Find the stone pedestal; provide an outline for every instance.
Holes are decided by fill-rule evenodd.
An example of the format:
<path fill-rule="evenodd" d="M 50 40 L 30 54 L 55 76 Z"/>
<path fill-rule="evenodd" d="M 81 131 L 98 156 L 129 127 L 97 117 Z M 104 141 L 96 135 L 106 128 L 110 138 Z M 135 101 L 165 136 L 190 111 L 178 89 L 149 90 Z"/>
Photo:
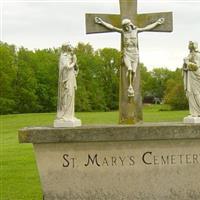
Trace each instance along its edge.
<path fill-rule="evenodd" d="M 76 118 L 74 118 L 70 120 L 63 120 L 61 119 L 57 120 L 59 119 L 54 120 L 54 126 L 55 128 L 59 128 L 64 127 L 64 128 L 69 127 L 77 127 L 81 126 L 81 120 Z"/>
<path fill-rule="evenodd" d="M 184 123 L 195 124 L 200 124 L 200 117 L 194 117 L 190 115 L 190 116 L 185 117 L 184 119 Z"/>
<path fill-rule="evenodd" d="M 182 200 L 200 200 L 200 125 L 164 123 L 165 124 L 147 124 L 131 126 L 85 126 L 74 128 L 57 128 L 45 127 L 25 128 L 19 131 L 19 141 L 22 143 L 33 143 L 44 196 L 44 200 L 103 200 L 107 199 L 112 200 L 167 200 L 171 199 Z"/>

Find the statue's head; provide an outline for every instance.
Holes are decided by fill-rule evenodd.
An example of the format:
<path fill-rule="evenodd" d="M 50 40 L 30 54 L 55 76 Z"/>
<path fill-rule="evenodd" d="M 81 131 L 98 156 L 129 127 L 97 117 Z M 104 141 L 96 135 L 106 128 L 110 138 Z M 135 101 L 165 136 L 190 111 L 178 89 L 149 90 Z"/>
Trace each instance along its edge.
<path fill-rule="evenodd" d="M 73 47 L 69 44 L 71 43 L 63 43 L 62 47 L 61 48 L 63 52 L 72 52 L 73 51 Z"/>
<path fill-rule="evenodd" d="M 128 31 L 129 31 L 136 28 L 134 24 L 132 23 L 130 19 L 123 19 L 122 22 L 122 26 L 123 30 Z"/>
<path fill-rule="evenodd" d="M 189 41 L 189 43 L 188 47 L 190 51 L 194 51 L 197 52 L 198 50 L 198 43 L 193 41 Z"/>

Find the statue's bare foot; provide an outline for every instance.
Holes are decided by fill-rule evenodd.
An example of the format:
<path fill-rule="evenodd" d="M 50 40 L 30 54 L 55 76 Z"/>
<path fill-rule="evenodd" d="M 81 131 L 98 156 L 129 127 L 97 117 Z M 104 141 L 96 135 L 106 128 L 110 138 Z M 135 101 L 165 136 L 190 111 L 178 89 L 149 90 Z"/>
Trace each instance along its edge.
<path fill-rule="evenodd" d="M 129 86 L 128 91 L 128 97 L 134 97 L 134 91 L 132 86 Z"/>

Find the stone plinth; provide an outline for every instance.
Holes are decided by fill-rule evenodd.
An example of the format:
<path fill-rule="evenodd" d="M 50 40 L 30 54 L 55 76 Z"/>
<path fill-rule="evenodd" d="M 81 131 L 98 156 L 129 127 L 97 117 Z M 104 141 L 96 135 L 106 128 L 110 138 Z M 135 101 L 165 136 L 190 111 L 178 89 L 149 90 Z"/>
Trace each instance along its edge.
<path fill-rule="evenodd" d="M 198 124 L 199 123 L 200 125 L 200 117 L 194 117 L 190 115 L 190 116 L 185 117 L 184 119 L 184 123 L 194 124 Z"/>
<path fill-rule="evenodd" d="M 45 200 L 123 200 L 167 200 L 171 199 L 182 200 L 200 200 L 200 125 L 162 123 L 164 124 L 147 124 L 131 126 L 85 126 L 74 128 L 57 128 L 45 127 L 25 128 L 19 131 L 19 141 L 22 143 L 33 143 L 34 148 Z"/>
<path fill-rule="evenodd" d="M 78 118 L 74 118 L 70 120 L 66 120 L 58 119 L 54 120 L 54 127 L 58 128 L 65 127 L 65 128 L 68 127 L 77 127 L 81 126 L 81 120 L 77 119 Z"/>

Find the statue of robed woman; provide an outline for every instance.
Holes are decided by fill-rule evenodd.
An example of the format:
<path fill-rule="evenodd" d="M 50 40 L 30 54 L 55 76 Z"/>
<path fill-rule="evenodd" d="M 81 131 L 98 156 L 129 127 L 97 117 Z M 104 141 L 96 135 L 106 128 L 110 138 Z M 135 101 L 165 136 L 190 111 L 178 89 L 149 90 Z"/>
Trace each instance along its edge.
<path fill-rule="evenodd" d="M 68 44 L 64 44 L 61 49 L 61 53 L 59 61 L 59 73 L 58 90 L 58 94 L 57 113 L 57 117 L 55 121 L 54 122 L 54 126 L 57 127 L 63 127 L 80 126 L 81 124 L 80 120 L 76 118 L 75 118 L 74 114 L 75 104 L 75 91 L 77 88 L 76 77 L 78 74 L 77 56 L 73 53 L 73 48 Z"/>

